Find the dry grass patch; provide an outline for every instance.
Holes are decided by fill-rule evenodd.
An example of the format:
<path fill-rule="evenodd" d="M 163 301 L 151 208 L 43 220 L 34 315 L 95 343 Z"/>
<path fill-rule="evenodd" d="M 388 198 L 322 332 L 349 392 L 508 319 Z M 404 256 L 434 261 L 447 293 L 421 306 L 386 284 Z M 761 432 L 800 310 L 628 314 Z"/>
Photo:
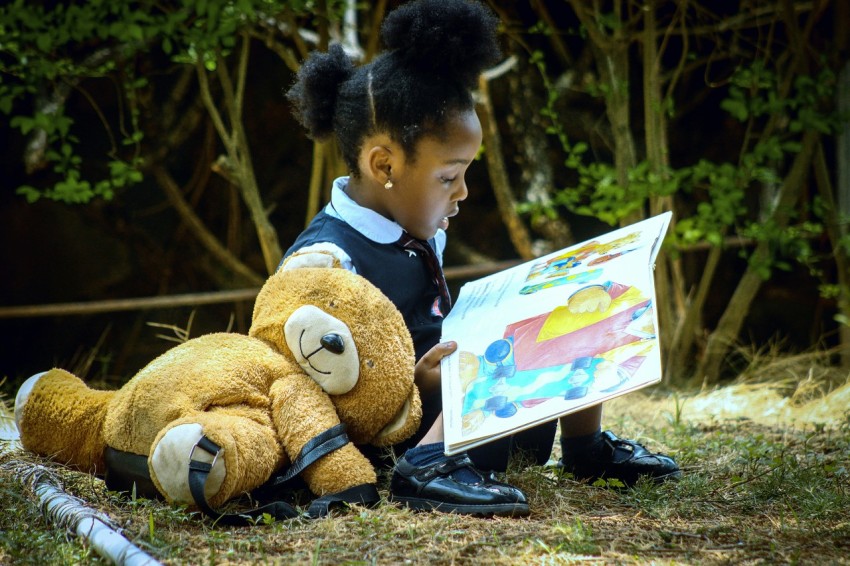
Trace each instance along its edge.
<path fill-rule="evenodd" d="M 581 484 L 542 468 L 526 468 L 509 473 L 509 479 L 529 494 L 532 516 L 520 519 L 498 518 L 482 519 L 432 513 L 416 513 L 385 503 L 374 509 L 350 508 L 323 520 L 300 519 L 269 525 L 244 528 L 219 528 L 197 515 L 153 501 L 124 499 L 105 491 L 101 481 L 12 451 L 0 458 L 0 501 L 10 511 L 0 521 L 0 551 L 14 563 L 73 563 L 98 561 L 79 539 L 65 538 L 66 548 L 57 554 L 52 548 L 26 546 L 20 525 L 29 524 L 26 535 L 43 533 L 45 539 L 55 537 L 54 527 L 45 523 L 26 495 L 26 488 L 10 480 L 10 461 L 47 465 L 68 490 L 109 515 L 130 539 L 165 564 L 538 564 L 583 562 L 613 564 L 671 563 L 742 564 L 813 562 L 828 564 L 846 563 L 850 545 L 846 462 L 850 461 L 850 427 L 807 429 L 778 429 L 744 421 L 701 426 L 681 426 L 645 430 L 677 454 L 687 473 L 682 481 L 657 486 L 646 483 L 624 492 Z"/>
<path fill-rule="evenodd" d="M 125 536 L 164 564 L 570 564 L 577 562 L 595 564 L 850 564 L 850 494 L 850 421 L 842 409 L 827 422 L 797 418 L 782 421 L 771 415 L 767 402 L 756 394 L 768 389 L 745 381 L 732 388 L 694 394 L 636 393 L 609 404 L 605 424 L 623 437 L 634 438 L 654 449 L 675 455 L 685 473 L 682 481 L 660 485 L 644 484 L 625 492 L 578 483 L 547 468 L 514 466 L 507 478 L 530 496 L 531 516 L 519 519 L 499 518 L 483 519 L 433 513 L 415 513 L 384 502 L 374 509 L 348 508 L 321 520 L 300 519 L 248 528 L 221 528 L 196 514 L 155 501 L 127 499 L 106 491 L 101 480 L 37 459 L 21 451 L 7 450 L 0 459 L 0 562 L 12 564 L 95 564 L 101 561 L 85 543 L 44 520 L 28 487 L 17 480 L 16 471 L 20 465 L 43 465 L 69 491 L 111 518 Z M 739 415 L 720 416 L 717 406 L 749 406 L 752 419 Z M 799 410 L 813 402 L 832 405 L 830 396 L 816 396 L 791 404 Z M 840 394 L 845 385 L 831 386 L 830 395 Z M 714 410 L 705 398 L 714 395 Z M 380 486 L 386 495 L 386 476 Z"/>

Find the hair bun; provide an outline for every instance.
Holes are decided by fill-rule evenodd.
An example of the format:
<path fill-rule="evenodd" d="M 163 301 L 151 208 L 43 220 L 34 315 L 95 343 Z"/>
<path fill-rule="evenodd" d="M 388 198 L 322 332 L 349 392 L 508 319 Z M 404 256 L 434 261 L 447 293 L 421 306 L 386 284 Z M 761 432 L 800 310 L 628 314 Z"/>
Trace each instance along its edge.
<path fill-rule="evenodd" d="M 443 75 L 453 75 L 469 88 L 473 88 L 481 71 L 498 61 L 500 55 L 496 35 L 498 20 L 489 9 L 477 2 L 462 0 L 417 0 L 397 8 L 386 17 L 381 29 L 381 36 L 385 46 L 390 49 L 401 64 L 427 72 L 436 72 Z"/>
<path fill-rule="evenodd" d="M 326 53 L 314 51 L 302 65 L 297 75 L 296 84 L 287 92 L 287 97 L 293 105 L 295 116 L 305 128 L 312 139 L 322 139 L 332 134 L 334 130 L 333 122 L 340 86 L 351 77 L 355 69 L 353 62 L 345 53 L 341 45 L 333 44 Z"/>

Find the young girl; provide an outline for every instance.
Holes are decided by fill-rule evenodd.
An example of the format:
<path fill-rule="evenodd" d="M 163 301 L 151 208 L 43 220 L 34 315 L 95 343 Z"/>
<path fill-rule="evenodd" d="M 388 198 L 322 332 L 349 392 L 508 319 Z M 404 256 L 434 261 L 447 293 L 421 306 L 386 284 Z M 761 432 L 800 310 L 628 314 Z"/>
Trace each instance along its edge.
<path fill-rule="evenodd" d="M 485 6 L 464 0 L 417 0 L 392 11 L 380 30 L 386 50 L 369 64 L 355 68 L 340 46 L 332 46 L 327 53 L 314 53 L 302 67 L 288 95 L 297 117 L 313 140 L 335 136 L 351 175 L 334 180 L 331 202 L 316 216 L 285 255 L 313 246 L 333 252 L 346 267 L 370 280 L 395 303 L 408 325 L 416 350 L 415 380 L 423 399 L 423 422 L 420 432 L 402 448 L 410 447 L 397 462 L 390 485 L 390 498 L 412 508 L 473 514 L 526 515 L 529 507 L 523 492 L 478 469 L 504 471 L 510 454 L 520 450 L 540 465 L 549 460 L 557 424 L 553 422 L 486 445 L 461 456 L 444 456 L 440 387 L 440 359 L 456 351 L 456 343 L 440 343 L 441 322 L 452 306 L 441 265 L 449 218 L 455 216 L 468 193 L 464 175 L 480 148 L 482 132 L 472 95 L 481 72 L 498 61 L 497 20 Z M 649 453 L 643 447 L 601 431 L 601 408 L 596 407 L 561 419 L 563 458 L 559 465 L 579 478 L 615 477 L 630 485 L 642 474 L 660 478 L 678 474 L 678 468 L 670 458 Z"/>

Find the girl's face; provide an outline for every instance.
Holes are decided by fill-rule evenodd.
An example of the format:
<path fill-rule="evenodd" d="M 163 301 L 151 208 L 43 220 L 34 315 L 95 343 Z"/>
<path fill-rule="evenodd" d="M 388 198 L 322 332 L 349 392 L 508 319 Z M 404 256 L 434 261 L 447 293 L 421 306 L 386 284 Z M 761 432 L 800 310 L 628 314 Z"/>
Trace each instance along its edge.
<path fill-rule="evenodd" d="M 385 204 L 393 219 L 411 235 L 424 240 L 433 237 L 440 228 L 445 230 L 448 226 L 448 219 L 459 213 L 459 202 L 467 198 L 468 192 L 464 177 L 467 169 L 477 154 L 482 142 L 482 128 L 476 113 L 472 110 L 460 114 L 451 120 L 442 139 L 430 136 L 424 138 L 417 144 L 415 160 L 406 159 L 392 172 L 393 187 L 385 192 Z"/>

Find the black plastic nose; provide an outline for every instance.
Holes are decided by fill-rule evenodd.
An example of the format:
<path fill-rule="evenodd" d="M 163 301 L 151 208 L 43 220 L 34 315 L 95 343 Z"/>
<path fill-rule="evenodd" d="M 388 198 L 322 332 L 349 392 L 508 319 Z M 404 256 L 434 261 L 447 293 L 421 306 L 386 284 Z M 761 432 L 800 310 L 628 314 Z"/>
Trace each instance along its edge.
<path fill-rule="evenodd" d="M 342 354 L 345 349 L 345 345 L 341 336 L 335 333 L 330 333 L 323 336 L 320 341 L 321 345 L 327 350 L 336 354 Z"/>

